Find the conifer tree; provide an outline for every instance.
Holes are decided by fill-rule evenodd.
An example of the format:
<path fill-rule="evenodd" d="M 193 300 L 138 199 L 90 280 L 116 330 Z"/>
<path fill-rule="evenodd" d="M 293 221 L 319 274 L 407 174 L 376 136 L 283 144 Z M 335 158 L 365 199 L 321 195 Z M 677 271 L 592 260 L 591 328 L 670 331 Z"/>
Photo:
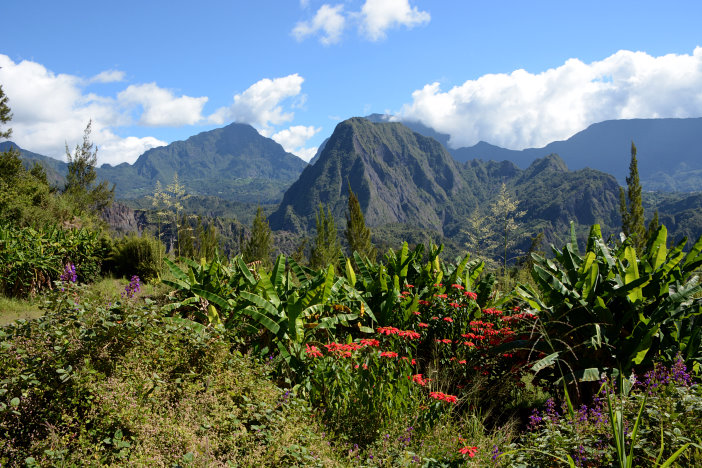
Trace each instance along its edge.
<path fill-rule="evenodd" d="M 271 232 L 269 224 L 264 215 L 261 207 L 258 207 L 257 212 L 252 224 L 251 235 L 246 241 L 242 250 L 243 259 L 247 264 L 255 261 L 261 261 L 267 267 L 270 263 L 270 259 L 272 248 Z"/>
<path fill-rule="evenodd" d="M 68 164 L 68 173 L 64 193 L 70 197 L 75 203 L 79 213 L 88 210 L 100 211 L 112 202 L 114 195 L 114 187 L 110 190 L 106 181 L 96 184 L 97 174 L 95 170 L 97 163 L 97 149 L 90 139 L 92 121 L 89 122 L 84 132 L 83 144 L 77 145 L 72 155 L 66 144 L 66 153 Z"/>
<path fill-rule="evenodd" d="M 374 262 L 376 258 L 376 250 L 371 241 L 371 231 L 366 225 L 359 201 L 349 185 L 348 190 L 349 190 L 348 213 L 346 218 L 347 224 L 345 234 L 349 247 L 350 255 L 357 251 L 361 256 L 369 259 Z"/>
<path fill-rule="evenodd" d="M 627 185 L 627 192 L 625 198 L 624 189 L 620 187 L 620 209 L 622 217 L 622 232 L 628 237 L 632 238 L 633 244 L 637 251 L 641 252 L 646 243 L 646 231 L 644 217 L 644 212 L 642 203 L 641 188 L 638 170 L 637 157 L 637 148 L 632 140 L 631 149 L 631 157 L 629 171 L 629 175 L 626 179 Z"/>
<path fill-rule="evenodd" d="M 11 110 L 8 103 L 10 99 L 5 95 L 1 84 L 0 86 L 0 124 L 4 125 L 11 121 L 12 117 Z M 13 129 L 9 128 L 6 130 L 0 130 L 0 138 L 6 139 L 10 138 Z"/>
<path fill-rule="evenodd" d="M 341 248 L 336 229 L 334 219 L 330 210 L 328 208 L 326 216 L 321 202 L 319 206 L 319 211 L 316 218 L 316 235 L 310 258 L 310 266 L 316 269 L 327 268 L 330 263 L 337 267 L 338 259 L 341 252 Z"/>

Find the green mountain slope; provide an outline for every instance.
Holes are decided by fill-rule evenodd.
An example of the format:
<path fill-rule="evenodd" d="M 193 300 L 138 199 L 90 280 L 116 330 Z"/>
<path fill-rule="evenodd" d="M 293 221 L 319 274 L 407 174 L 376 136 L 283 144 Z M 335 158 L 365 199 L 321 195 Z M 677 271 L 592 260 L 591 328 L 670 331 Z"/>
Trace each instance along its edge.
<path fill-rule="evenodd" d="M 124 163 L 117 166 L 103 165 L 98 171 L 99 177 L 116 184 L 116 197 L 121 198 L 134 198 L 152 193 L 157 180 L 166 186 L 177 173 L 189 194 L 216 196 L 226 199 L 247 202 L 271 203 L 279 201 L 283 192 L 299 175 L 308 164 L 295 155 L 288 153 L 277 143 L 260 135 L 252 126 L 234 123 L 225 127 L 198 134 L 183 141 L 177 141 L 163 147 L 150 149 L 140 156 L 133 165 Z"/>
<path fill-rule="evenodd" d="M 329 139 L 315 164 L 307 167 L 298 180 L 286 192 L 278 209 L 270 218 L 271 228 L 298 231 L 314 228 L 316 210 L 320 202 L 330 208 L 336 219 L 343 219 L 347 204 L 349 184 L 357 195 L 367 223 L 372 226 L 394 223 L 405 223 L 442 232 L 445 224 L 460 215 L 465 206 L 476 202 L 467 196 L 458 204 L 459 194 L 469 194 L 468 189 L 456 163 L 438 142 L 413 132 L 400 123 L 373 123 L 363 118 L 352 118 L 339 124 Z"/>

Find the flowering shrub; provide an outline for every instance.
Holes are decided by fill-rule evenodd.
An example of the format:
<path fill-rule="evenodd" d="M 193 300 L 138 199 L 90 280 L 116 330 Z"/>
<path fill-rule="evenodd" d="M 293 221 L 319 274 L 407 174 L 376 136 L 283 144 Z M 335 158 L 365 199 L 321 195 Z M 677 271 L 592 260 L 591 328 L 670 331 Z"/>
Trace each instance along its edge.
<path fill-rule="evenodd" d="M 664 461 L 686 443 L 699 441 L 702 436 L 702 429 L 698 422 L 702 416 L 702 388 L 697 384 L 693 384 L 682 360 L 678 359 L 674 366 L 668 367 L 658 364 L 640 380 L 633 376 L 633 389 L 628 396 L 619 395 L 613 383 L 604 380 L 600 391 L 589 405 L 582 404 L 572 417 L 551 398 L 547 401 L 542 411 L 534 410 L 529 419 L 528 432 L 523 435 L 519 445 L 515 444 L 511 447 L 515 452 L 504 454 L 505 459 L 513 464 L 524 463 L 531 466 L 545 466 L 553 463 L 555 457 L 571 456 L 577 466 L 588 467 L 606 466 L 615 462 L 616 454 L 606 401 L 608 397 L 616 401 L 616 406 L 622 405 L 624 409 L 624 434 L 630 438 L 638 412 L 645 398 L 645 407 L 638 425 L 638 440 L 634 449 L 634 466 L 653 466 L 659 454 Z M 685 466 L 699 466 L 701 460 L 694 458 L 700 454 L 689 449 L 677 461 Z"/>

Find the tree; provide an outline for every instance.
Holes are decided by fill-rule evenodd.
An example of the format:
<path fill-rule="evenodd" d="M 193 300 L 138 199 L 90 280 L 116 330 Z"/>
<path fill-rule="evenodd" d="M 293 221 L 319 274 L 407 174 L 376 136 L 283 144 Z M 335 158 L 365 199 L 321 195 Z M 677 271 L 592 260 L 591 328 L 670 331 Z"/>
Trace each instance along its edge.
<path fill-rule="evenodd" d="M 337 266 L 339 256 L 341 253 L 341 247 L 337 235 L 334 219 L 329 207 L 325 216 L 323 205 L 320 202 L 319 211 L 316 217 L 316 235 L 314 245 L 310 257 L 310 266 L 315 269 L 326 268 L 330 264 Z"/>
<path fill-rule="evenodd" d="M 348 190 L 349 190 L 348 213 L 346 218 L 347 224 L 345 236 L 349 245 L 350 254 L 357 252 L 362 256 L 368 258 L 374 262 L 376 258 L 376 250 L 371 241 L 371 231 L 366 225 L 359 201 L 349 185 Z"/>
<path fill-rule="evenodd" d="M 261 261 L 266 267 L 270 264 L 272 248 L 271 230 L 268 222 L 264 215 L 261 207 L 259 206 L 252 225 L 251 233 L 242 250 L 243 259 L 247 264 L 256 261 Z"/>
<path fill-rule="evenodd" d="M 4 125 L 11 121 L 12 117 L 11 111 L 9 105 L 9 98 L 5 95 L 1 85 L 0 86 L 0 124 Z M 0 130 L 0 138 L 5 139 L 9 139 L 12 133 L 12 129 L 8 128 L 7 130 Z"/>
<path fill-rule="evenodd" d="M 642 203 L 641 188 L 638 170 L 637 157 L 637 148 L 632 140 L 631 147 L 631 157 L 629 171 L 629 175 L 626 179 L 627 185 L 627 191 L 626 196 L 623 188 L 620 187 L 620 210 L 622 218 L 622 231 L 624 235 L 631 239 L 636 251 L 641 253 L 646 243 L 646 231 L 644 217 L 644 212 Z"/>
<path fill-rule="evenodd" d="M 66 144 L 66 153 L 68 164 L 68 173 L 64 193 L 74 201 L 79 214 L 87 210 L 100 211 L 111 203 L 114 197 L 114 186 L 110 190 L 106 180 L 96 185 L 95 181 L 97 176 L 95 169 L 97 162 L 97 149 L 90 140 L 92 120 L 89 122 L 84 132 L 83 145 L 77 145 L 73 154 L 71 154 Z"/>

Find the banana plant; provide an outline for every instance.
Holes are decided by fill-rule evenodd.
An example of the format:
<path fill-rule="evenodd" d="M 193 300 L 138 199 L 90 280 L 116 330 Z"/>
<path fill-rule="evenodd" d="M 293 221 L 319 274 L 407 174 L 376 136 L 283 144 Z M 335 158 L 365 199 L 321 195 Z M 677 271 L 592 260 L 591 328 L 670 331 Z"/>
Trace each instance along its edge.
<path fill-rule="evenodd" d="M 683 251 L 685 239 L 668 251 L 666 228 L 662 225 L 651 238 L 640 258 L 627 238 L 620 246 L 612 248 L 603 241 L 599 225 L 591 227 L 585 254 L 580 256 L 574 232 L 571 228 L 571 240 L 561 251 L 553 247 L 554 259 L 533 255 L 535 261 L 532 272 L 538 291 L 522 285 L 517 288 L 517 294 L 537 312 L 541 320 L 542 334 L 530 343 L 534 348 L 565 361 L 572 377 L 581 380 L 596 379 L 603 370 L 621 369 L 627 376 L 634 367 L 649 368 L 654 358 L 662 353 L 668 357 L 682 351 L 699 365 L 700 337 L 697 326 L 702 310 L 701 287 L 695 271 L 702 265 L 702 236 L 686 255 Z M 553 338 L 545 341 L 543 334 Z"/>
<path fill-rule="evenodd" d="M 267 332 L 262 335 L 258 347 L 259 352 L 264 353 L 275 347 L 290 369 L 294 371 L 302 364 L 305 344 L 322 336 L 333 340 L 335 331 L 338 326 L 349 328 L 354 327 L 361 333 L 372 333 L 374 329 L 362 323 L 375 323 L 375 318 L 370 308 L 361 295 L 348 282 L 346 278 L 336 276 L 333 264 L 323 270 L 310 275 L 311 269 L 306 271 L 292 259 L 281 255 L 277 259 L 270 275 L 264 271 L 259 271 L 259 278 L 253 290 L 240 292 L 241 301 L 238 305 L 241 314 L 246 315 Z"/>

